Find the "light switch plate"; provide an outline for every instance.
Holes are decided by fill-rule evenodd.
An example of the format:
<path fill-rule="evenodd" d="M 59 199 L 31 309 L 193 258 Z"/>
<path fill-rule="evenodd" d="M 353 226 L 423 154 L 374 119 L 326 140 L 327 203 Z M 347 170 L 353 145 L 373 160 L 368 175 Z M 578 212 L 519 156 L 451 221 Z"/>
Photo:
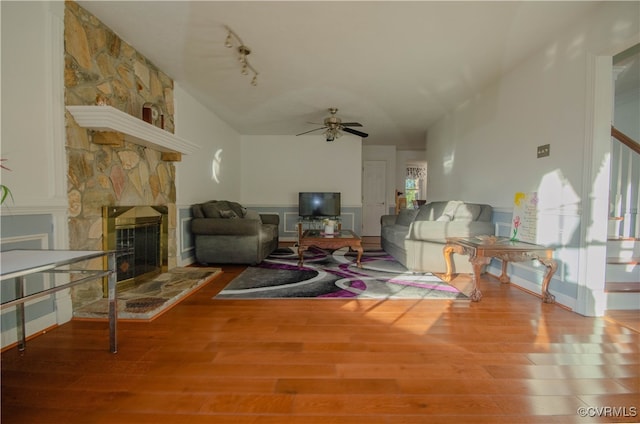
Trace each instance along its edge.
<path fill-rule="evenodd" d="M 537 147 L 537 158 L 547 157 L 550 156 L 550 144 L 545 144 L 547 145 L 542 145 Z"/>

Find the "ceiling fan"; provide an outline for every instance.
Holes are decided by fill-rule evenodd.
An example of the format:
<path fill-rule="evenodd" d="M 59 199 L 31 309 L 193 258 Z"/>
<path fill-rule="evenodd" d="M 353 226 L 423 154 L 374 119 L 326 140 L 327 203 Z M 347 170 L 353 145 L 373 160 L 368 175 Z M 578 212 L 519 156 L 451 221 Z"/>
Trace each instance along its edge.
<path fill-rule="evenodd" d="M 320 130 L 325 129 L 324 133 L 327 142 L 333 141 L 342 135 L 342 131 L 356 135 L 363 138 L 368 137 L 368 134 L 349 127 L 362 127 L 362 124 L 355 122 L 342 122 L 340 118 L 336 116 L 338 109 L 336 108 L 329 108 L 328 110 L 331 114 L 330 116 L 324 119 L 324 126 L 298 134 L 296 135 L 298 136 Z"/>

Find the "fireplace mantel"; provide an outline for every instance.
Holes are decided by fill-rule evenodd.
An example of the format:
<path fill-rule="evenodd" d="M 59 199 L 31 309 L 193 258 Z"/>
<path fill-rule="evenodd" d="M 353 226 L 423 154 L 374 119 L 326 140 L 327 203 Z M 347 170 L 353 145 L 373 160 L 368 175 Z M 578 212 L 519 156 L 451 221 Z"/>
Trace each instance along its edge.
<path fill-rule="evenodd" d="M 194 154 L 200 147 L 198 145 L 181 138 L 169 132 L 148 123 L 111 106 L 81 106 L 67 105 L 67 109 L 81 127 L 101 132 L 123 134 L 126 141 L 152 148 L 164 153 Z"/>

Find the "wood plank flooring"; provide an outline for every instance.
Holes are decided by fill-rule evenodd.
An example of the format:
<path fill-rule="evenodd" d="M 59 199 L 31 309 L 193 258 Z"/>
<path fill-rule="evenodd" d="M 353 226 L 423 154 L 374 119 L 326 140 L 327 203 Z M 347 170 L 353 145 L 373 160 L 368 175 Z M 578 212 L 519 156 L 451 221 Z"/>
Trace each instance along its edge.
<path fill-rule="evenodd" d="M 609 319 L 583 317 L 555 305 L 543 304 L 537 297 L 488 276 L 481 282 L 482 302 L 423 300 L 213 300 L 213 296 L 245 268 L 222 265 L 224 274 L 151 323 L 119 322 L 119 353 L 108 353 L 108 326 L 102 322 L 73 321 L 29 341 L 23 355 L 12 349 L 2 353 L 1 423 L 245 423 L 266 424 L 297 423 L 311 424 L 474 423 L 541 423 L 640 422 L 640 334 Z M 462 288 L 468 287 L 468 276 L 460 276 L 452 282 Z M 578 414 L 581 407 L 591 407 L 585 419 Z"/>

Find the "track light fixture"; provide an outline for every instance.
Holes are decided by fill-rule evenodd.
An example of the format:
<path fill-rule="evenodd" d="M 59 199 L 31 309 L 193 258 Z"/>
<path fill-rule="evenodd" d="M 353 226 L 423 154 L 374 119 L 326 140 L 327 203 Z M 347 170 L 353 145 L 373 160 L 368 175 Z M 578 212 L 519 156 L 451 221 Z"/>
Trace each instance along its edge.
<path fill-rule="evenodd" d="M 251 81 L 251 85 L 256 86 L 258 73 L 252 65 L 248 62 L 247 56 L 251 53 L 251 49 L 245 45 L 238 35 L 229 27 L 225 25 L 225 29 L 227 30 L 227 36 L 225 40 L 225 47 L 230 48 L 237 46 L 236 48 L 238 55 L 238 59 L 241 64 L 241 73 L 244 75 L 248 75 L 250 70 L 253 74 L 253 77 Z"/>

